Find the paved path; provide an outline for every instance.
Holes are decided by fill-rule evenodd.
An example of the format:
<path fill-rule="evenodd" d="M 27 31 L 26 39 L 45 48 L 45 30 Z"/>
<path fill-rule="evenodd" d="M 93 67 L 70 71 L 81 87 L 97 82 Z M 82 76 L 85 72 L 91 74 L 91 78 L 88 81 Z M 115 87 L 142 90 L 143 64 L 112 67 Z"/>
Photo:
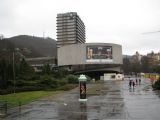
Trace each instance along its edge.
<path fill-rule="evenodd" d="M 94 95 L 88 96 L 88 100 L 87 103 L 79 103 L 78 100 L 79 97 L 78 90 L 76 89 L 66 93 L 65 95 L 55 100 L 49 99 L 40 100 L 27 105 L 27 108 L 22 110 L 22 112 L 18 114 L 12 114 L 8 116 L 5 120 L 160 120 L 160 113 L 159 115 L 160 107 L 160 99 L 158 95 L 157 96 L 158 93 L 152 91 L 149 81 L 142 81 L 141 85 L 137 85 L 133 92 L 133 89 L 129 89 L 128 84 L 128 80 L 124 80 L 126 81 L 108 81 L 104 83 L 104 86 L 106 86 L 110 89 L 102 89 L 99 95 Z"/>
<path fill-rule="evenodd" d="M 122 91 L 124 92 L 124 100 L 125 104 L 128 114 L 128 119 L 131 120 L 160 120 L 160 92 L 156 91 L 153 91 L 152 88 L 150 80 L 142 80 L 142 81 L 141 85 L 138 85 L 134 88 L 136 89 L 129 89 L 128 86 L 128 81 L 126 80 L 124 84 L 123 82 L 123 87 Z"/>

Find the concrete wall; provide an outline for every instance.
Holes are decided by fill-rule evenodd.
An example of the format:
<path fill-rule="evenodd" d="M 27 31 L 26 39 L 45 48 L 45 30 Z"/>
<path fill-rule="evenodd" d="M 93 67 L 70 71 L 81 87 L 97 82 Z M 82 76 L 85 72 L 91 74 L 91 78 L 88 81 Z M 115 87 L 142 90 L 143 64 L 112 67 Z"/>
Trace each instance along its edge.
<path fill-rule="evenodd" d="M 63 46 L 59 48 L 58 49 L 58 64 L 59 66 L 68 65 L 73 65 L 90 64 L 122 64 L 122 49 L 121 45 L 114 44 L 108 43 L 87 43 L 85 44 L 76 44 Z M 96 46 L 96 45 L 99 46 L 111 46 L 112 48 L 112 53 L 113 61 L 111 62 L 96 62 L 98 63 L 92 62 L 87 62 L 86 59 L 86 46 L 93 46 L 91 45 Z"/>

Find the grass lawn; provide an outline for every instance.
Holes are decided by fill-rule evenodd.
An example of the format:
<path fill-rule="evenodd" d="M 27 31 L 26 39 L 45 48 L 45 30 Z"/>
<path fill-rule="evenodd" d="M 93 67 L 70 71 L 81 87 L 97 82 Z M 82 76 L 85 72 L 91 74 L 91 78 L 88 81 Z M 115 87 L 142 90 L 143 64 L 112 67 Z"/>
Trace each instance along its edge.
<path fill-rule="evenodd" d="M 68 86 L 64 86 L 58 90 L 58 89 L 55 91 L 39 91 L 23 92 L 13 94 L 1 95 L 0 96 L 0 105 L 3 102 L 7 101 L 8 105 L 8 107 L 15 107 L 19 105 L 20 102 L 21 104 L 22 105 L 27 104 L 41 98 L 49 96 L 53 96 L 54 97 L 55 95 L 55 98 L 57 94 L 61 94 L 62 93 L 66 90 L 72 89 L 76 87 L 78 85 L 66 85 Z M 101 83 L 95 83 L 94 85 L 93 83 L 91 87 L 87 89 L 87 94 L 91 94 L 90 95 L 94 94 L 98 94 L 102 88 L 105 89 L 103 84 Z"/>
<path fill-rule="evenodd" d="M 22 105 L 29 103 L 36 100 L 47 96 L 54 95 L 61 93 L 63 92 L 61 91 L 32 91 L 30 92 L 24 92 L 12 94 L 2 95 L 0 95 L 0 102 L 3 101 L 7 101 L 9 107 L 14 107 L 19 105 L 19 103 L 20 101 Z"/>

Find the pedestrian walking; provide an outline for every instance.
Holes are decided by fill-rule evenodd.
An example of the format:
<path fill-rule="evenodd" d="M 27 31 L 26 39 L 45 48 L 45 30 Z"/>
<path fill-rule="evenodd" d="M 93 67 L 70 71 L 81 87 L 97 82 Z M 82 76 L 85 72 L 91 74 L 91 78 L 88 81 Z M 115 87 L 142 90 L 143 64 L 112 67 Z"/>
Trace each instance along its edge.
<path fill-rule="evenodd" d="M 139 86 L 141 83 L 141 79 L 139 79 Z"/>
<path fill-rule="evenodd" d="M 135 82 L 133 80 L 132 82 L 133 90 L 135 86 Z"/>
<path fill-rule="evenodd" d="M 136 78 L 136 86 L 138 84 L 138 80 Z"/>
<path fill-rule="evenodd" d="M 129 86 L 131 89 L 132 84 L 132 80 L 130 80 L 129 82 Z"/>

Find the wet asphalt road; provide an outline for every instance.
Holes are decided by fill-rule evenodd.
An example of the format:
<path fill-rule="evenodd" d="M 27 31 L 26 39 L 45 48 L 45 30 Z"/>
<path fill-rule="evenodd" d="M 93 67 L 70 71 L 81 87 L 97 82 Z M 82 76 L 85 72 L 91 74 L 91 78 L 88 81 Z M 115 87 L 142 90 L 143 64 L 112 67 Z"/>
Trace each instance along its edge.
<path fill-rule="evenodd" d="M 5 120 L 160 120 L 160 113 L 159 115 L 160 107 L 160 100 L 159 93 L 152 90 L 150 81 L 146 80 L 142 80 L 141 85 L 137 85 L 134 89 L 132 88 L 130 89 L 128 85 L 128 81 L 127 79 L 124 81 L 108 81 L 104 83 L 104 86 L 106 86 L 110 89 L 101 89 L 100 94 L 94 95 L 88 95 L 87 99 L 89 100 L 85 103 L 81 103 L 78 101 L 79 97 L 79 94 L 78 89 L 75 89 L 66 93 L 66 94 L 60 97 L 55 100 L 49 99 L 45 99 L 36 101 L 28 105 L 23 109 L 22 109 L 21 113 L 14 113 L 8 116 Z"/>

